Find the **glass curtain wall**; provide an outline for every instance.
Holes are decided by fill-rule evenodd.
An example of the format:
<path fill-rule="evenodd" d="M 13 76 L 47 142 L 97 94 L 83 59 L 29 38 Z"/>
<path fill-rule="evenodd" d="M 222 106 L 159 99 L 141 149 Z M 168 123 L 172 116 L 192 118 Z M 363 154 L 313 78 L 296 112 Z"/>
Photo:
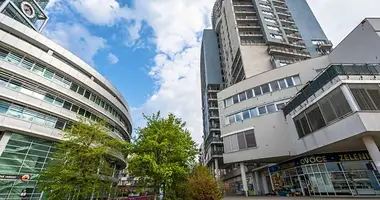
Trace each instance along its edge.
<path fill-rule="evenodd" d="M 20 199 L 21 192 L 26 192 L 26 199 L 40 199 L 41 193 L 35 186 L 37 180 L 41 171 L 45 168 L 48 161 L 50 160 L 55 149 L 54 142 L 15 133 L 4 133 L 10 136 L 9 140 L 0 156 L 0 175 L 11 175 L 20 176 L 29 175 L 30 179 L 27 181 L 23 181 L 20 179 L 12 179 L 0 181 L 0 199 Z"/>

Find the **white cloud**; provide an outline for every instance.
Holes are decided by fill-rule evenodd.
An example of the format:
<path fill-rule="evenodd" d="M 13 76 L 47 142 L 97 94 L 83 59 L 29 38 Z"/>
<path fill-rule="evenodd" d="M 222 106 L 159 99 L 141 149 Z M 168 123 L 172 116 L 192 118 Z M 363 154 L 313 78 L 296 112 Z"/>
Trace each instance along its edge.
<path fill-rule="evenodd" d="M 45 29 L 44 34 L 48 37 L 67 49 L 69 49 L 76 55 L 77 55 L 89 64 L 94 67 L 94 63 L 93 58 L 98 52 L 98 51 L 102 49 L 107 48 L 106 40 L 101 37 L 95 36 L 90 33 L 84 26 L 75 23 L 71 24 L 59 23 L 54 24 L 50 25 Z"/>
<path fill-rule="evenodd" d="M 109 53 L 107 57 L 109 62 L 112 64 L 117 64 L 119 62 L 119 58 L 115 55 L 113 53 Z"/>
<path fill-rule="evenodd" d="M 139 20 L 132 20 L 132 23 L 127 27 L 127 31 L 125 44 L 130 47 L 136 44 L 137 40 L 140 39 L 140 33 L 142 26 L 142 22 Z"/>

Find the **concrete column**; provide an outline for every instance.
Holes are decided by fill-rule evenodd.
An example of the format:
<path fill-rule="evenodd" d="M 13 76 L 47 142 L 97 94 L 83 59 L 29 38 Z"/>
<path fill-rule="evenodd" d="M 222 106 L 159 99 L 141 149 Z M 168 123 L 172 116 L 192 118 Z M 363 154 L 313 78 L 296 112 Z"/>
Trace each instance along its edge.
<path fill-rule="evenodd" d="M 380 152 L 377 145 L 376 144 L 372 136 L 365 136 L 367 137 L 363 137 L 362 139 L 372 159 L 375 164 L 378 171 L 380 172 Z"/>
<path fill-rule="evenodd" d="M 262 194 L 261 188 L 260 186 L 261 184 L 259 180 L 259 175 L 258 171 L 256 171 L 254 172 L 255 186 L 256 184 L 255 190 L 256 188 L 255 194 Z"/>
<path fill-rule="evenodd" d="M 215 170 L 214 168 L 215 173 L 215 177 L 218 181 L 219 179 L 219 172 L 218 159 L 216 158 L 215 157 L 214 162 Z"/>
<path fill-rule="evenodd" d="M 353 112 L 356 112 L 360 110 L 360 109 L 355 99 L 350 91 L 349 87 L 346 85 L 341 85 L 340 87 L 345 97 L 351 108 Z"/>
<path fill-rule="evenodd" d="M 246 175 L 244 162 L 242 162 L 240 163 L 241 177 L 243 186 L 243 190 L 245 194 L 245 196 L 248 196 L 248 188 Z"/>
<path fill-rule="evenodd" d="M 264 172 L 261 173 L 261 178 L 263 186 L 264 191 L 262 192 L 265 194 L 269 193 L 268 183 L 267 182 L 266 177 Z"/>

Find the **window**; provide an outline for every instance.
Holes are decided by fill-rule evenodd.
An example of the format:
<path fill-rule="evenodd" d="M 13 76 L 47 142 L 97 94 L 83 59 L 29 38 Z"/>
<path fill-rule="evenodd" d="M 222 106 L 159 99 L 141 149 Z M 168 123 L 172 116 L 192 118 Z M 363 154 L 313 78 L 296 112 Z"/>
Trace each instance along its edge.
<path fill-rule="evenodd" d="M 260 115 L 265 114 L 267 113 L 266 108 L 266 106 L 262 106 L 264 107 L 260 107 L 258 108 L 259 112 Z"/>
<path fill-rule="evenodd" d="M 271 92 L 270 91 L 270 89 L 269 84 L 266 84 L 261 86 L 262 92 L 263 94 Z"/>
<path fill-rule="evenodd" d="M 72 105 L 70 102 L 66 101 L 65 101 L 63 105 L 63 109 L 64 108 L 68 110 L 70 110 Z"/>
<path fill-rule="evenodd" d="M 364 88 L 355 88 L 355 86 L 349 86 L 351 87 L 351 91 L 359 106 L 361 110 L 377 110 L 376 106 L 375 105 L 372 100 L 371 96 L 368 94 L 366 89 Z M 374 92 L 370 92 L 372 93 L 373 96 L 374 94 Z"/>
<path fill-rule="evenodd" d="M 295 86 L 296 85 L 301 85 L 301 81 L 299 76 L 294 76 L 293 78 Z"/>
<path fill-rule="evenodd" d="M 325 126 L 326 126 L 326 124 L 324 120 L 321 112 L 318 105 L 316 104 L 312 106 L 306 111 L 306 115 L 309 121 L 312 131 L 315 131 Z"/>
<path fill-rule="evenodd" d="M 64 103 L 64 100 L 60 98 L 57 97 L 54 102 L 55 105 L 62 107 Z"/>
<path fill-rule="evenodd" d="M 279 90 L 280 90 L 278 83 L 278 81 L 274 81 L 270 83 L 271 88 L 273 92 Z"/>
<path fill-rule="evenodd" d="M 14 53 L 9 53 L 6 58 L 5 60 L 8 62 L 12 63 L 13 64 L 17 65 L 21 62 L 22 58 L 22 56 L 18 54 Z"/>
<path fill-rule="evenodd" d="M 79 86 L 77 84 L 73 83 L 72 84 L 70 88 L 72 91 L 77 92 Z"/>
<path fill-rule="evenodd" d="M 96 97 L 93 93 L 90 98 L 91 101 L 95 102 Z"/>
<path fill-rule="evenodd" d="M 6 113 L 8 111 L 10 104 L 6 102 L 2 101 L 0 101 L 0 113 Z"/>
<path fill-rule="evenodd" d="M 277 106 L 277 110 L 280 110 L 285 107 L 285 103 L 280 103 L 275 106 Z"/>
<path fill-rule="evenodd" d="M 90 118 L 91 114 L 91 112 L 87 111 L 86 110 L 85 116 L 86 118 Z"/>
<path fill-rule="evenodd" d="M 63 76 L 58 74 L 54 74 L 53 81 L 61 85 L 63 84 Z"/>
<path fill-rule="evenodd" d="M 14 90 L 20 91 L 21 90 L 21 86 L 22 84 L 16 81 L 12 80 L 11 80 L 7 86 L 8 87 Z"/>
<path fill-rule="evenodd" d="M 7 115 L 13 117 L 20 118 L 23 111 L 23 107 L 18 106 L 14 105 L 13 106 L 12 104 L 8 110 Z"/>
<path fill-rule="evenodd" d="M 233 104 L 233 98 L 232 97 L 225 100 L 225 107 L 227 107 Z"/>
<path fill-rule="evenodd" d="M 250 114 L 252 118 L 255 117 L 259 116 L 258 115 L 258 113 L 257 108 L 252 108 L 254 109 L 250 109 Z"/>
<path fill-rule="evenodd" d="M 243 112 L 243 118 L 244 120 L 247 119 L 251 118 L 250 113 L 250 112 L 251 111 L 247 110 Z"/>
<path fill-rule="evenodd" d="M 84 95 L 85 98 L 89 99 L 91 94 L 87 89 Z"/>
<path fill-rule="evenodd" d="M 43 76 L 48 79 L 52 79 L 52 78 L 54 74 L 54 73 L 50 71 L 47 69 L 45 69 Z"/>
<path fill-rule="evenodd" d="M 288 77 L 287 79 L 286 77 L 286 81 L 289 88 L 290 87 L 294 86 L 294 84 L 292 78 L 293 77 Z"/>
<path fill-rule="evenodd" d="M 86 111 L 82 108 L 80 108 L 78 114 L 84 116 Z"/>
<path fill-rule="evenodd" d="M 253 128 L 252 130 L 249 130 L 245 132 L 245 136 L 247 144 L 247 148 L 257 147 L 255 146 L 257 146 L 254 133 L 254 132 Z"/>
<path fill-rule="evenodd" d="M 277 111 L 275 105 L 273 104 L 269 105 L 267 105 L 267 112 L 269 113 L 273 113 Z"/>
<path fill-rule="evenodd" d="M 235 104 L 239 102 L 238 96 L 236 95 L 234 96 L 233 97 L 233 103 Z"/>
<path fill-rule="evenodd" d="M 281 89 L 283 89 L 287 88 L 285 81 L 286 80 L 279 80 L 279 84 Z"/>
<path fill-rule="evenodd" d="M 235 114 L 235 121 L 238 122 L 238 121 L 242 121 L 242 117 L 241 113 L 237 113 L 239 114 Z"/>
<path fill-rule="evenodd" d="M 29 60 L 31 59 L 25 58 L 24 57 L 23 61 L 22 61 L 20 66 L 28 70 L 30 70 L 33 66 L 33 61 Z"/>
<path fill-rule="evenodd" d="M 262 94 L 261 87 L 257 86 L 259 87 L 256 87 L 253 89 L 255 94 L 255 96 L 261 95 Z"/>
<path fill-rule="evenodd" d="M 40 66 L 40 65 L 36 63 L 33 67 L 32 69 L 32 73 L 33 72 L 39 75 L 43 75 L 44 71 L 44 68 Z"/>
<path fill-rule="evenodd" d="M 4 86 L 8 83 L 9 79 L 5 77 L 1 76 L 0 77 L 0 85 L 3 86 Z"/>
<path fill-rule="evenodd" d="M 377 110 L 380 110 L 380 91 L 378 90 L 374 90 L 370 89 L 366 91 L 368 92 L 368 93 L 371 98 L 375 104 L 377 108 Z"/>
<path fill-rule="evenodd" d="M 44 100 L 48 102 L 53 103 L 55 98 L 56 97 L 50 94 L 45 94 Z"/>
<path fill-rule="evenodd" d="M 71 111 L 75 112 L 76 114 L 77 112 L 79 108 L 79 107 L 73 104 L 71 108 Z"/>
<path fill-rule="evenodd" d="M 253 98 L 253 91 L 251 89 L 246 91 L 247 99 Z"/>
<path fill-rule="evenodd" d="M 45 97 L 45 92 L 37 90 L 36 89 L 33 93 L 33 96 L 38 99 L 43 100 Z"/>
<path fill-rule="evenodd" d="M 5 50 L 1 49 L 0 50 L 0 58 L 1 60 L 5 60 L 5 59 L 7 56 L 9 52 Z"/>
<path fill-rule="evenodd" d="M 235 123 L 235 116 L 233 115 L 228 117 L 229 119 L 230 124 Z"/>
<path fill-rule="evenodd" d="M 243 132 L 237 134 L 238 138 L 239 151 L 240 150 L 247 149 L 247 146 L 245 137 L 245 133 Z"/>
<path fill-rule="evenodd" d="M 46 116 L 45 119 L 45 126 L 51 127 L 55 127 L 56 121 L 57 123 L 57 118 L 49 116 Z"/>
<path fill-rule="evenodd" d="M 240 101 L 243 101 L 247 99 L 246 97 L 246 93 L 244 92 L 242 93 L 240 93 L 239 96 Z"/>
<path fill-rule="evenodd" d="M 84 88 L 80 87 L 79 88 L 77 93 L 81 95 L 83 95 L 85 90 Z"/>
<path fill-rule="evenodd" d="M 58 120 L 55 125 L 55 128 L 61 130 L 63 130 L 65 125 L 65 121 L 61 119 L 58 119 Z"/>

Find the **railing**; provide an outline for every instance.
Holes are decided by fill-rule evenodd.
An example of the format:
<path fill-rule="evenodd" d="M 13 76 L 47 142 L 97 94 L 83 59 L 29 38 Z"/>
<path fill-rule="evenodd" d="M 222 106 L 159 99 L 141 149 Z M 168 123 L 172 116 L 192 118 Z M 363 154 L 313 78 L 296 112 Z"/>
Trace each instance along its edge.
<path fill-rule="evenodd" d="M 292 99 L 283 109 L 284 115 L 288 115 L 289 113 L 300 105 L 319 90 L 326 84 L 330 81 L 336 77 L 340 75 L 347 75 L 345 76 L 354 75 L 363 75 L 380 76 L 380 64 L 375 64 L 371 65 L 367 64 L 359 65 L 351 64 L 353 65 L 334 65 L 330 66 L 322 73 L 313 80 L 308 83 L 297 95 L 297 96 Z"/>
<path fill-rule="evenodd" d="M 239 35 L 242 36 L 263 36 L 261 32 L 240 32 Z"/>
<path fill-rule="evenodd" d="M 257 20 L 259 19 L 253 16 L 243 16 L 245 17 L 241 16 L 236 18 L 238 20 Z"/>
<path fill-rule="evenodd" d="M 287 37 L 299 38 L 302 39 L 302 36 L 298 34 L 286 34 Z"/>
<path fill-rule="evenodd" d="M 253 4 L 252 3 L 248 3 L 247 1 L 247 3 L 243 3 L 233 2 L 233 6 L 253 6 Z"/>
<path fill-rule="evenodd" d="M 294 26 L 285 26 L 283 25 L 284 30 L 285 29 L 288 29 L 298 31 L 298 28 Z"/>
<path fill-rule="evenodd" d="M 268 51 L 270 53 L 276 52 L 295 55 L 306 57 L 311 57 L 309 52 L 297 50 L 298 49 L 292 49 L 283 47 L 269 46 Z"/>

